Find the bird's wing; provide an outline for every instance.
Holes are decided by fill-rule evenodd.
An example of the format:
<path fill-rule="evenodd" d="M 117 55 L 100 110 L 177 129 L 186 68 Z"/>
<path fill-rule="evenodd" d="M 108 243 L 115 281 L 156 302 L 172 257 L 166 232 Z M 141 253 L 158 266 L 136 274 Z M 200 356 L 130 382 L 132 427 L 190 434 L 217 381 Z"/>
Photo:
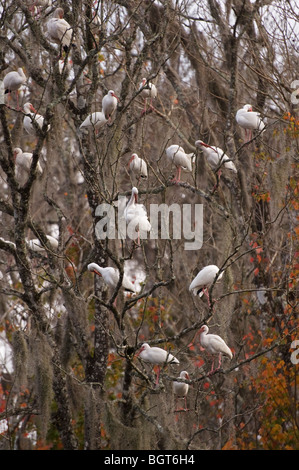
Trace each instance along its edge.
<path fill-rule="evenodd" d="M 102 275 L 103 277 L 105 282 L 112 287 L 116 287 L 119 279 L 119 271 L 112 267 L 107 267 L 103 269 Z"/>
<path fill-rule="evenodd" d="M 220 336 L 216 335 L 208 335 L 209 340 L 211 348 L 214 350 L 214 354 L 220 353 L 220 352 L 232 358 L 232 353 L 230 349 L 226 344 L 225 342 Z"/>

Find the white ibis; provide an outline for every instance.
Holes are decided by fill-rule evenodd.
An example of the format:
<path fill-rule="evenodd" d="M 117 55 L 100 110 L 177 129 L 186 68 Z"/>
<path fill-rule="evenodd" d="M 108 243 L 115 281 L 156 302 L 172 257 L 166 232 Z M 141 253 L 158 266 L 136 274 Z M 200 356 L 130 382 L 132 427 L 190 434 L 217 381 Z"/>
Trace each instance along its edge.
<path fill-rule="evenodd" d="M 168 158 L 176 167 L 176 174 L 173 180 L 175 182 L 180 182 L 181 170 L 185 170 L 192 173 L 192 164 L 194 161 L 195 157 L 194 153 L 186 154 L 184 150 L 181 146 L 175 144 L 170 146 L 166 150 L 166 154 Z"/>
<path fill-rule="evenodd" d="M 143 204 L 138 204 L 138 190 L 135 186 L 132 189 L 131 197 L 126 206 L 124 212 L 124 217 L 126 221 L 127 226 L 127 232 L 130 238 L 134 240 L 136 238 L 135 233 L 138 232 L 138 245 L 140 241 L 140 231 L 143 234 L 151 230 L 151 225 L 148 219 L 146 209 Z"/>
<path fill-rule="evenodd" d="M 50 40 L 60 46 L 60 44 L 66 53 L 70 46 L 71 42 L 73 38 L 73 30 L 69 23 L 63 18 L 64 14 L 64 10 L 59 7 L 54 11 L 53 16 L 47 23 L 47 29 Z"/>
<path fill-rule="evenodd" d="M 150 108 L 153 108 L 152 103 L 153 99 L 155 99 L 157 95 L 157 90 L 156 86 L 152 83 L 148 82 L 146 78 L 142 78 L 142 80 L 139 87 L 139 90 L 143 90 L 140 93 L 142 97 L 144 97 L 145 100 L 143 112 L 147 111 L 146 110 L 147 99 L 150 98 Z"/>
<path fill-rule="evenodd" d="M 111 267 L 102 267 L 95 263 L 90 263 L 87 267 L 88 270 L 102 277 L 106 284 L 114 289 L 117 287 L 119 280 L 119 270 L 115 268 Z M 124 272 L 122 282 L 122 287 L 125 291 L 129 292 L 136 293 L 136 288 L 133 283 L 129 279 L 128 277 Z"/>
<path fill-rule="evenodd" d="M 36 110 L 32 104 L 28 102 L 29 103 L 25 103 L 23 107 L 25 115 L 24 117 L 23 124 L 24 128 L 28 134 L 33 135 L 37 134 L 36 133 L 35 127 L 32 122 L 34 120 L 37 124 L 40 129 L 42 129 L 44 120 L 44 118 L 42 115 L 38 114 Z M 48 125 L 47 130 L 51 129 L 50 128 L 50 125 Z"/>
<path fill-rule="evenodd" d="M 217 370 L 219 370 L 221 365 L 221 361 L 222 355 L 228 356 L 232 360 L 233 354 L 231 350 L 220 336 L 213 334 L 208 334 L 209 328 L 205 325 L 199 329 L 200 340 L 201 346 L 210 354 L 214 356 L 218 355 L 219 359 L 217 368 L 213 370 L 214 362 L 214 358 L 213 361 L 212 366 L 209 374 L 211 374 Z"/>
<path fill-rule="evenodd" d="M 109 90 L 107 94 L 103 97 L 102 102 L 102 110 L 104 114 L 106 119 L 110 121 L 111 119 L 112 114 L 115 112 L 119 98 L 116 95 L 113 90 Z"/>
<path fill-rule="evenodd" d="M 256 130 L 261 131 L 266 127 L 260 116 L 260 113 L 252 111 L 252 105 L 246 104 L 243 108 L 239 109 L 236 114 L 236 120 L 239 126 L 245 129 L 245 141 L 248 142 L 252 137 L 252 130 Z"/>
<path fill-rule="evenodd" d="M 39 239 L 33 239 L 29 240 L 26 240 L 28 247 L 32 250 L 37 252 L 41 252 L 45 251 L 46 248 L 45 247 Z M 53 237 L 49 235 L 46 235 L 46 237 L 48 241 L 51 248 L 56 250 L 58 247 L 58 240 Z"/>
<path fill-rule="evenodd" d="M 186 383 L 181 381 L 179 382 L 174 380 L 173 385 L 173 390 L 176 396 L 184 399 L 185 406 L 185 410 L 183 411 L 187 411 L 187 406 L 186 397 L 188 393 L 189 389 L 189 384 Z M 178 378 L 186 380 L 191 380 L 187 371 L 181 371 L 179 376 Z"/>
<path fill-rule="evenodd" d="M 217 147 L 212 147 L 200 140 L 197 140 L 195 143 L 196 146 L 202 149 L 205 156 L 209 165 L 210 165 L 212 169 L 219 169 L 219 175 L 221 172 L 220 168 L 222 164 L 227 169 L 233 172 L 233 173 L 237 173 L 237 170 L 234 164 L 228 156 L 224 152 L 221 148 Z"/>
<path fill-rule="evenodd" d="M 138 181 L 140 178 L 146 179 L 148 176 L 147 166 L 146 162 L 135 153 L 133 153 L 129 161 L 128 166 L 131 171 L 138 177 Z"/>
<path fill-rule="evenodd" d="M 94 129 L 97 134 L 98 130 L 106 124 L 107 120 L 103 112 L 101 111 L 99 112 L 94 112 L 87 116 L 80 126 L 81 130 L 85 129 L 89 130 L 90 129 Z"/>
<path fill-rule="evenodd" d="M 33 155 L 32 153 L 27 152 L 23 152 L 21 148 L 14 148 L 13 150 L 15 162 L 16 167 L 20 168 L 24 170 L 28 173 L 29 173 L 31 166 Z M 43 171 L 41 166 L 39 162 L 37 162 L 37 167 L 36 165 L 37 173 L 41 175 Z"/>
<path fill-rule="evenodd" d="M 14 71 L 8 72 L 5 76 L 3 80 L 4 93 L 7 94 L 7 93 L 11 94 L 12 92 L 16 92 L 17 96 L 17 107 L 19 110 L 19 96 L 18 91 L 21 86 L 26 83 L 27 79 L 27 78 L 22 68 L 21 67 Z"/>
<path fill-rule="evenodd" d="M 168 363 L 179 364 L 179 361 L 171 354 L 167 351 L 158 347 L 150 347 L 148 343 L 144 343 L 136 354 L 138 356 L 144 361 L 158 366 L 158 371 L 156 379 L 156 386 L 158 383 L 160 374 L 161 366 Z"/>
<path fill-rule="evenodd" d="M 209 294 L 208 290 L 213 283 L 217 275 L 218 275 L 216 282 L 220 281 L 223 275 L 223 270 L 218 276 L 219 268 L 215 265 L 208 265 L 201 269 L 195 278 L 194 278 L 189 287 L 189 291 L 193 291 L 193 295 L 197 295 L 201 298 L 204 293 L 207 297 L 209 303 Z"/>

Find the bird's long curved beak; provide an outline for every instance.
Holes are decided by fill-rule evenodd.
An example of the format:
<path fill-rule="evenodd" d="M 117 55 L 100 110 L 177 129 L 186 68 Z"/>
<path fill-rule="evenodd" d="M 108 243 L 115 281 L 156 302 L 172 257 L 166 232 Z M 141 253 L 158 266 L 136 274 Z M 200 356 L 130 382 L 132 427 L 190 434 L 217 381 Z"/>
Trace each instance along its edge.
<path fill-rule="evenodd" d="M 119 100 L 118 96 L 113 93 L 113 95 L 111 96 L 114 96 L 119 102 Z"/>
<path fill-rule="evenodd" d="M 101 277 L 102 276 L 101 273 L 100 273 L 95 269 L 94 268 L 93 272 Z"/>
<path fill-rule="evenodd" d="M 144 348 L 141 347 L 135 354 L 136 357 L 138 357 L 144 349 Z"/>
<path fill-rule="evenodd" d="M 129 161 L 128 164 L 128 168 L 130 164 L 132 161 L 133 161 L 135 157 L 133 156 L 132 156 Z"/>
<path fill-rule="evenodd" d="M 212 147 L 209 145 L 203 142 L 201 142 L 200 145 L 207 147 L 205 148 L 210 148 L 214 150 L 213 147 Z"/>

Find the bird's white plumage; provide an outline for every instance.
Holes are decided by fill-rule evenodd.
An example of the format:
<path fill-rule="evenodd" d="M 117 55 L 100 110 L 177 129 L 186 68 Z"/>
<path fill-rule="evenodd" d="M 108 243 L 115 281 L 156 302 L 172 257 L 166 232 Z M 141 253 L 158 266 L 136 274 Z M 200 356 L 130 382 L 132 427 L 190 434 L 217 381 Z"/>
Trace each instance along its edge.
<path fill-rule="evenodd" d="M 118 98 L 114 92 L 113 90 L 109 90 L 107 94 L 103 97 L 102 102 L 102 110 L 107 120 L 110 118 L 115 111 L 117 106 Z"/>
<path fill-rule="evenodd" d="M 209 288 L 213 283 L 215 278 L 219 271 L 219 268 L 215 265 L 208 265 L 201 269 L 195 278 L 194 278 L 189 287 L 190 292 L 192 290 L 194 295 L 198 295 L 201 297 L 203 294 L 203 289 Z M 223 270 L 219 275 L 217 279 L 217 282 L 221 279 L 223 275 Z"/>
<path fill-rule="evenodd" d="M 62 8 L 57 8 L 54 12 L 52 17 L 47 23 L 47 29 L 50 40 L 55 43 L 61 45 L 65 48 L 69 47 L 71 43 L 73 35 L 73 30 L 68 22 L 63 18 L 64 12 Z"/>
<path fill-rule="evenodd" d="M 38 252 L 46 251 L 44 246 L 39 239 L 32 239 L 27 241 L 27 244 L 31 250 Z M 58 247 L 58 240 L 53 237 L 49 235 L 46 235 L 47 238 L 50 246 L 54 249 L 57 249 Z"/>
<path fill-rule="evenodd" d="M 209 354 L 213 355 L 217 355 L 222 354 L 228 356 L 232 360 L 233 355 L 231 350 L 220 336 L 213 334 L 208 334 L 209 329 L 207 325 L 203 325 L 199 331 L 200 337 L 200 342 L 202 346 Z"/>
<path fill-rule="evenodd" d="M 26 82 L 27 78 L 22 68 L 21 67 L 14 71 L 8 72 L 5 76 L 3 80 L 3 85 L 5 92 L 10 92 L 18 90 L 22 85 Z"/>
<path fill-rule="evenodd" d="M 182 382 L 173 381 L 173 390 L 176 395 L 180 397 L 186 397 L 187 393 L 188 395 L 189 388 L 189 384 Z M 191 380 L 187 371 L 181 371 L 179 377 L 179 378 L 187 380 Z"/>
<path fill-rule="evenodd" d="M 251 137 L 251 131 L 254 130 L 263 131 L 265 127 L 265 125 L 260 116 L 260 113 L 252 111 L 252 107 L 250 104 L 246 104 L 244 107 L 238 110 L 235 117 L 238 124 L 238 125 L 244 129 L 246 133 L 249 131 Z"/>
<path fill-rule="evenodd" d="M 174 144 L 173 144 L 166 149 L 166 154 L 168 158 L 176 167 L 180 167 L 185 170 L 191 172 L 192 170 L 192 163 L 194 158 L 194 154 L 193 153 L 187 154 L 181 146 Z"/>
<path fill-rule="evenodd" d="M 87 267 L 89 271 L 93 272 L 103 277 L 104 282 L 109 286 L 115 289 L 117 286 L 119 279 L 119 270 L 113 267 L 102 267 L 95 263 L 90 263 Z M 136 288 L 134 284 L 129 280 L 128 276 L 124 272 L 122 282 L 122 287 L 124 290 L 136 293 Z"/>
<path fill-rule="evenodd" d="M 148 175 L 147 166 L 146 162 L 135 153 L 133 153 L 129 162 L 129 168 L 137 177 L 146 178 L 147 178 Z"/>
<path fill-rule="evenodd" d="M 148 82 L 147 84 L 147 79 L 145 78 L 143 78 L 140 84 L 139 89 L 139 90 L 143 90 L 140 93 L 142 97 L 148 98 L 155 99 L 157 95 L 157 89 L 155 85 L 151 82 Z"/>
<path fill-rule="evenodd" d="M 36 122 L 40 129 L 42 129 L 43 124 L 44 120 L 43 116 L 37 113 L 37 112 L 31 103 L 25 103 L 23 107 L 25 115 L 24 118 L 23 122 L 23 126 L 25 130 L 28 134 L 33 135 L 36 133 L 35 128 L 32 122 L 32 118 Z M 50 125 L 48 125 L 48 130 L 50 129 Z"/>
<path fill-rule="evenodd" d="M 216 169 L 223 165 L 227 169 L 237 174 L 237 170 L 234 164 L 228 156 L 224 152 L 221 148 L 217 147 L 212 147 L 200 140 L 197 140 L 195 143 L 196 146 L 202 149 L 205 156 L 209 165 L 210 165 L 212 169 Z"/>
<path fill-rule="evenodd" d="M 23 152 L 21 148 L 15 148 L 13 149 L 14 155 L 16 168 L 22 169 L 28 172 L 30 171 L 33 155 L 32 153 L 27 152 Z M 36 169 L 39 174 L 42 174 L 43 171 L 41 166 L 39 162 L 38 161 Z"/>
<path fill-rule="evenodd" d="M 148 219 L 146 208 L 141 204 L 137 204 L 138 196 L 138 189 L 133 186 L 130 200 L 128 202 L 124 211 L 124 215 L 127 225 L 130 224 L 130 230 L 128 230 L 128 234 L 133 238 L 133 231 L 140 232 L 147 232 L 151 230 L 151 225 Z"/>
<path fill-rule="evenodd" d="M 103 112 L 101 111 L 99 112 L 94 112 L 87 116 L 80 126 L 81 131 L 83 128 L 89 129 L 93 129 L 97 130 L 105 125 L 107 121 Z"/>
<path fill-rule="evenodd" d="M 148 343 L 144 343 L 141 347 L 137 354 L 143 361 L 148 362 L 155 365 L 161 365 L 166 363 L 170 363 L 179 364 L 179 362 L 177 358 L 176 358 L 171 354 L 167 351 L 158 347 L 150 347 Z"/>

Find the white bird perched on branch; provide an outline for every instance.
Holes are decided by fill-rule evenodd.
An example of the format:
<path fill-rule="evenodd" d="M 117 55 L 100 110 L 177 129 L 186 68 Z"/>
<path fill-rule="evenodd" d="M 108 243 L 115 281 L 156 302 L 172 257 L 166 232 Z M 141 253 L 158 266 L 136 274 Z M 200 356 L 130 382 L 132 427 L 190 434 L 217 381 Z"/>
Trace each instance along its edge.
<path fill-rule="evenodd" d="M 14 148 L 13 150 L 15 162 L 16 167 L 21 168 L 27 172 L 28 174 L 29 172 L 31 167 L 33 156 L 33 154 L 28 152 L 23 152 L 21 148 Z M 43 171 L 41 166 L 39 162 L 37 162 L 37 167 L 36 165 L 37 173 L 41 175 Z"/>
<path fill-rule="evenodd" d="M 153 108 L 152 101 L 156 98 L 157 94 L 157 90 L 156 86 L 152 83 L 151 82 L 147 82 L 147 78 L 142 78 L 142 80 L 139 87 L 139 90 L 143 90 L 140 93 L 142 97 L 144 97 L 145 100 L 143 112 L 145 112 L 146 111 L 147 99 L 150 98 L 150 108 Z"/>
<path fill-rule="evenodd" d="M 141 204 L 138 204 L 138 190 L 135 186 L 132 189 L 131 197 L 126 206 L 124 212 L 124 217 L 126 221 L 128 227 L 127 232 L 130 238 L 134 240 L 136 238 L 135 233 L 138 232 L 138 245 L 140 241 L 140 231 L 143 235 L 151 230 L 151 225 L 148 218 L 145 206 Z"/>
<path fill-rule="evenodd" d="M 42 252 L 46 250 L 45 246 L 42 243 L 39 239 L 33 239 L 29 240 L 26 240 L 28 247 L 32 250 L 38 252 Z M 51 248 L 56 250 L 58 247 L 58 240 L 53 237 L 49 235 L 46 235 L 46 237 L 48 241 Z"/>
<path fill-rule="evenodd" d="M 215 265 L 208 265 L 201 269 L 195 278 L 194 278 L 189 287 L 189 290 L 193 292 L 194 295 L 198 295 L 200 298 L 204 294 L 206 295 L 209 302 L 209 294 L 208 290 L 212 285 L 218 274 L 216 282 L 220 281 L 224 273 L 223 270 L 219 275 L 219 268 Z"/>
<path fill-rule="evenodd" d="M 130 159 L 128 164 L 129 168 L 138 178 L 138 181 L 141 177 L 142 178 L 146 179 L 148 176 L 147 166 L 146 162 L 135 153 L 133 153 Z"/>
<path fill-rule="evenodd" d="M 95 263 L 90 263 L 87 267 L 88 270 L 102 277 L 106 284 L 114 289 L 117 287 L 119 280 L 119 270 L 113 267 L 102 267 Z M 125 291 L 135 293 L 137 292 L 136 286 L 129 280 L 128 276 L 124 272 L 121 286 Z"/>
<path fill-rule="evenodd" d="M 136 354 L 138 356 L 144 361 L 158 366 L 158 371 L 156 379 L 156 386 L 159 382 L 160 370 L 161 366 L 168 363 L 179 364 L 179 360 L 167 351 L 158 347 L 150 347 L 148 343 L 144 343 Z"/>
<path fill-rule="evenodd" d="M 73 30 L 69 23 L 63 18 L 64 14 L 64 10 L 59 7 L 54 12 L 53 16 L 47 23 L 47 29 L 50 40 L 51 41 L 59 45 L 61 45 L 65 52 L 67 52 L 74 38 Z"/>
<path fill-rule="evenodd" d="M 188 393 L 189 389 L 189 384 L 182 382 L 174 381 L 173 384 L 173 390 L 176 396 L 184 399 L 185 407 L 185 411 L 187 411 L 187 406 L 186 397 Z M 187 371 L 181 371 L 179 377 L 179 378 L 187 380 L 191 380 Z"/>
<path fill-rule="evenodd" d="M 246 104 L 243 108 L 239 109 L 236 114 L 236 120 L 240 127 L 245 128 L 245 141 L 248 142 L 252 137 L 252 130 L 263 131 L 265 127 L 265 125 L 260 116 L 260 113 L 252 111 L 252 105 Z"/>
<path fill-rule="evenodd" d="M 94 129 L 97 133 L 99 129 L 105 125 L 107 121 L 106 117 L 102 111 L 98 112 L 94 112 L 88 115 L 85 120 L 84 120 L 80 126 L 80 130 L 87 129 Z"/>
<path fill-rule="evenodd" d="M 19 90 L 21 86 L 25 84 L 27 80 L 27 78 L 23 70 L 24 69 L 20 67 L 15 71 L 8 72 L 5 76 L 3 80 L 4 93 L 7 94 L 7 93 L 11 94 L 12 92 L 16 92 L 17 98 L 17 107 L 19 110 L 19 97 L 18 90 Z"/>
<path fill-rule="evenodd" d="M 176 174 L 173 180 L 175 182 L 180 182 L 181 171 L 182 169 L 189 172 L 192 172 L 192 164 L 195 160 L 195 155 L 192 153 L 186 154 L 183 148 L 179 145 L 173 144 L 166 149 L 166 154 L 168 158 L 176 167 Z"/>
<path fill-rule="evenodd" d="M 209 373 L 210 374 L 220 369 L 221 364 L 221 360 L 222 354 L 229 357 L 231 359 L 233 358 L 233 354 L 231 350 L 220 336 L 212 334 L 208 334 L 209 328 L 205 325 L 199 329 L 200 340 L 201 346 L 210 354 L 214 356 L 218 355 L 219 359 L 217 368 L 213 370 L 214 362 L 214 358 L 213 360 L 211 369 Z"/>
<path fill-rule="evenodd" d="M 221 172 L 221 166 L 223 165 L 225 169 L 232 171 L 233 173 L 237 173 L 237 170 L 234 164 L 221 148 L 217 147 L 212 147 L 200 140 L 197 140 L 195 143 L 196 147 L 198 147 L 202 149 L 205 156 L 209 165 L 210 165 L 213 170 L 219 169 L 219 175 Z"/>
<path fill-rule="evenodd" d="M 24 104 L 23 108 L 26 115 L 24 116 L 23 125 L 26 132 L 31 135 L 35 135 L 36 134 L 36 130 L 34 125 L 32 121 L 35 121 L 39 128 L 42 129 L 44 121 L 44 117 L 42 115 L 38 114 L 36 110 L 30 102 Z M 49 130 L 51 125 L 47 125 L 47 130 Z"/>
<path fill-rule="evenodd" d="M 106 119 L 110 121 L 111 119 L 112 114 L 115 112 L 119 98 L 118 98 L 113 90 L 109 90 L 107 94 L 103 97 L 102 102 L 102 110 L 104 114 Z"/>

